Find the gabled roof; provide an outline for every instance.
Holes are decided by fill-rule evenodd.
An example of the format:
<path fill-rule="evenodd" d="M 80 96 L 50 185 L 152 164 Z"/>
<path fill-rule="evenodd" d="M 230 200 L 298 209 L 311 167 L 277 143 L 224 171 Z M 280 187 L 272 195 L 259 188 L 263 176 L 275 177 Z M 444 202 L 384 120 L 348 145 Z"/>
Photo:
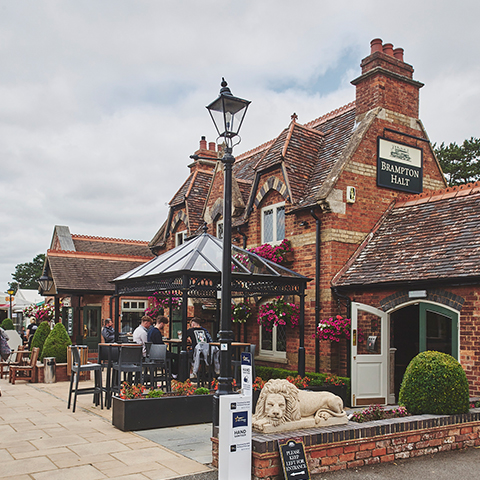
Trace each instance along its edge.
<path fill-rule="evenodd" d="M 337 287 L 352 287 L 423 282 L 455 281 L 462 282 L 480 282 L 480 182 L 449 188 L 429 194 L 417 195 L 401 199 L 387 212 L 347 264 L 333 279 L 332 284 Z"/>
<path fill-rule="evenodd" d="M 56 226 L 51 244 L 52 248 L 47 251 L 46 262 L 46 267 L 54 281 L 54 286 L 57 293 L 84 292 L 108 294 L 114 292 L 114 288 L 110 282 L 115 277 L 148 260 L 153 257 L 146 241 L 127 240 L 121 239 L 70 234 L 69 228 L 65 226 Z M 69 247 L 65 251 L 63 247 Z"/>

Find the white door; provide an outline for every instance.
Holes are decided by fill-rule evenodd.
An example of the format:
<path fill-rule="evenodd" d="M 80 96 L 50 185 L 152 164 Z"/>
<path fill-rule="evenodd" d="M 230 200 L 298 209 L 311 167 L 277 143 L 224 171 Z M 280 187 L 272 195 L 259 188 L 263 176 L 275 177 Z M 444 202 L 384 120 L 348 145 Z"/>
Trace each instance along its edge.
<path fill-rule="evenodd" d="M 367 305 L 352 302 L 352 328 L 351 333 L 352 375 L 351 382 L 352 406 L 360 406 L 374 404 L 387 405 L 389 384 L 388 380 L 389 340 L 389 332 L 388 315 L 383 311 Z"/>

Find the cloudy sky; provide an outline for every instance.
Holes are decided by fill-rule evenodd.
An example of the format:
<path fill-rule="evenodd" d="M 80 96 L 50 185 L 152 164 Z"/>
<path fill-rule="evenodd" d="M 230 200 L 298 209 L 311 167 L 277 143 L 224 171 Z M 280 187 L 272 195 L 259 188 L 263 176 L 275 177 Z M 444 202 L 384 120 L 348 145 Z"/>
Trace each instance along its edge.
<path fill-rule="evenodd" d="M 479 134 L 480 81 L 479 28 L 480 4 L 475 0 L 449 4 L 431 0 L 394 2 L 354 0 L 330 2 L 315 0 L 149 0 L 0 0 L 0 290 L 5 290 L 17 263 L 28 262 L 48 249 L 55 225 L 66 225 L 76 234 L 150 240 L 167 216 L 167 204 L 188 173 L 189 156 L 197 149 L 201 135 L 214 142 L 214 128 L 204 107 L 217 97 L 223 75 L 235 95 L 252 100 L 236 154 L 276 137 L 295 111 L 302 124 L 354 100 L 355 90 L 349 82 L 360 74 L 359 61 L 370 53 L 369 41 L 377 37 L 405 49 L 405 61 L 415 67 L 414 78 L 426 84 L 421 91 L 420 116 L 433 142 L 459 142 Z"/>

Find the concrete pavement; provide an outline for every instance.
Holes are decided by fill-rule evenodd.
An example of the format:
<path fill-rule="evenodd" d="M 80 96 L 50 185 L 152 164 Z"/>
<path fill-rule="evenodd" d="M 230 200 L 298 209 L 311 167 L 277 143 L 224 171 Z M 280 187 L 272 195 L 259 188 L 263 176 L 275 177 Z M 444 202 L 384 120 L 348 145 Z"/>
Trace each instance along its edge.
<path fill-rule="evenodd" d="M 0 478 L 51 480 L 61 479 L 90 480 L 112 478 L 123 480 L 159 480 L 175 478 L 216 478 L 216 474 L 209 467 L 175 452 L 132 432 L 122 432 L 111 425 L 111 410 L 102 410 L 92 404 L 92 395 L 79 396 L 77 400 L 77 411 L 73 413 L 65 407 L 68 394 L 68 383 L 44 384 L 31 384 L 20 380 L 13 386 L 6 379 L 0 379 L 2 394 L 0 398 Z"/>

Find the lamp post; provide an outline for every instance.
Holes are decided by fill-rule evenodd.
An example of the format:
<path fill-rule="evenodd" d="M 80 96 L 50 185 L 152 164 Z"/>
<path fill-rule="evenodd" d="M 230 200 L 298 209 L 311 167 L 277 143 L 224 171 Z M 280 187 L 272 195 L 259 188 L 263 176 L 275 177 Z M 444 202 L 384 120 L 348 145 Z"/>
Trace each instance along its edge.
<path fill-rule="evenodd" d="M 232 153 L 233 147 L 240 142 L 239 132 L 249 105 L 250 101 L 234 97 L 227 85 L 226 81 L 222 78 L 220 94 L 218 98 L 206 107 L 210 114 L 218 134 L 219 138 L 223 138 L 225 148 L 222 160 L 224 167 L 224 185 L 223 212 L 224 226 L 221 283 L 221 317 L 219 337 L 220 345 L 220 375 L 218 379 L 217 401 L 219 396 L 232 393 L 231 346 L 233 335 L 231 321 L 231 244 L 232 228 L 231 223 L 232 201 L 232 167 L 235 159 Z"/>
<path fill-rule="evenodd" d="M 12 315 L 13 317 L 12 304 L 12 297 L 14 294 L 15 293 L 13 289 L 6 290 L 9 295 L 9 318 L 13 321 Z"/>

